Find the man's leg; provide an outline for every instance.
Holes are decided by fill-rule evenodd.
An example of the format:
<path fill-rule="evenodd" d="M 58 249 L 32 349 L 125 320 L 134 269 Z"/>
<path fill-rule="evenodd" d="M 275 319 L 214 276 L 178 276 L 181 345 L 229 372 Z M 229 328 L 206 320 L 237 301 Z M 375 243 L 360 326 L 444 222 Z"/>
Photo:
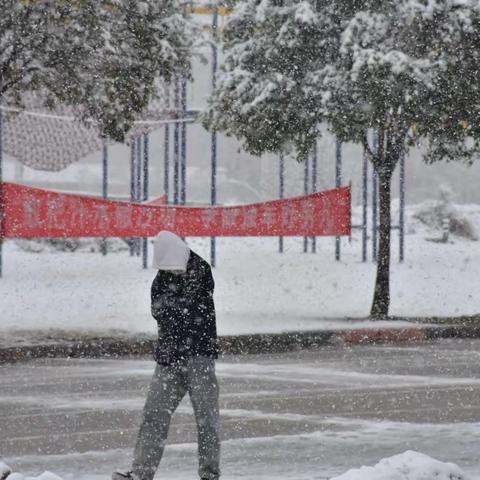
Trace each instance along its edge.
<path fill-rule="evenodd" d="M 157 365 L 152 380 L 143 411 L 143 417 L 134 452 L 132 471 L 141 480 L 152 480 L 162 457 L 168 433 L 171 418 L 175 410 L 186 393 L 186 368 L 179 365 L 165 366 Z"/>
<path fill-rule="evenodd" d="M 218 385 L 215 373 L 215 360 L 207 357 L 194 357 L 190 359 L 188 371 L 188 384 L 189 392 L 195 415 L 198 432 L 199 473 L 200 479 L 211 480 L 217 480 L 220 476 L 219 462 L 220 458 L 219 419 L 219 392 Z"/>

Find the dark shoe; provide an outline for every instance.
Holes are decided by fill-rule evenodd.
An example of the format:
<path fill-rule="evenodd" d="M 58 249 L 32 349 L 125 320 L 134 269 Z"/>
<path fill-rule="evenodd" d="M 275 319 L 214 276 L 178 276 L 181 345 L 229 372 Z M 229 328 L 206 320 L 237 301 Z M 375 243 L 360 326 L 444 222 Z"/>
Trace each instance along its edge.
<path fill-rule="evenodd" d="M 138 476 L 131 471 L 126 471 L 128 472 L 114 472 L 111 477 L 112 480 L 140 480 Z"/>

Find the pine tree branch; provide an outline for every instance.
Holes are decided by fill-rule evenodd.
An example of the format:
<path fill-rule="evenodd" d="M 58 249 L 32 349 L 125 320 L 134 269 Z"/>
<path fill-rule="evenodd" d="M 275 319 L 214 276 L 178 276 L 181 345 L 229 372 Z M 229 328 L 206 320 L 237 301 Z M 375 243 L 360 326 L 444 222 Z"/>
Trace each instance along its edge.
<path fill-rule="evenodd" d="M 12 63 L 17 60 L 20 54 L 25 48 L 23 50 L 19 49 L 19 45 L 22 44 L 22 41 L 25 37 L 23 31 L 28 29 L 29 25 L 30 18 L 33 12 L 33 8 L 29 5 L 23 7 L 23 9 L 17 19 L 6 26 L 13 30 L 13 39 L 14 37 L 13 47 L 9 56 L 2 64 L 2 74 L 7 71 L 7 70 Z M 7 46 L 1 53 L 4 54 L 8 47 L 8 43 Z"/>
<path fill-rule="evenodd" d="M 2 94 L 6 93 L 8 90 L 18 83 L 27 75 L 35 72 L 40 70 L 39 67 L 29 67 L 31 68 L 26 68 L 22 70 L 22 75 L 18 75 L 14 76 L 8 81 L 6 83 L 2 83 L 0 91 L 1 95 Z"/>

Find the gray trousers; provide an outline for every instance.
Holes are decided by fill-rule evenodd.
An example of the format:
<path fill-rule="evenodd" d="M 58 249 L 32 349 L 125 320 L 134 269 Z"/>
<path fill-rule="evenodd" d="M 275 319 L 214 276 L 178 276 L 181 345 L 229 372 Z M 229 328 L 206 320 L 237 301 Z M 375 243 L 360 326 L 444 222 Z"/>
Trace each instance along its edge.
<path fill-rule="evenodd" d="M 198 431 L 198 446 L 199 468 L 198 472 L 201 479 L 210 480 L 217 480 L 220 475 L 219 465 L 220 453 L 219 428 L 219 408 L 218 403 L 219 391 L 215 371 L 215 360 L 207 357 L 192 357 L 184 362 L 167 366 L 157 365 L 152 379 L 143 413 L 143 417 L 134 452 L 132 471 L 142 480 L 152 480 L 162 457 L 167 438 L 171 417 L 184 396 L 188 392 L 192 403 Z"/>

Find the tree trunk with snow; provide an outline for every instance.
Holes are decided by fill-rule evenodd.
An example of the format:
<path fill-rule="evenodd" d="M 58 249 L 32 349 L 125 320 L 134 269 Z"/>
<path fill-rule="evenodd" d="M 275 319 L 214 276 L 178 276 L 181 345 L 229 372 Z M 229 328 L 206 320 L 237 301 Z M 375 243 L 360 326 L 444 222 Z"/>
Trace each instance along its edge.
<path fill-rule="evenodd" d="M 384 318 L 388 316 L 390 300 L 390 255 L 391 225 L 391 184 L 392 172 L 387 169 L 383 169 L 378 172 L 379 180 L 379 242 L 376 278 L 373 301 L 371 309 L 371 316 L 375 318 Z"/>
<path fill-rule="evenodd" d="M 390 297 L 391 224 L 391 183 L 394 170 L 399 161 L 404 146 L 406 131 L 405 129 L 398 131 L 379 128 L 378 147 L 375 152 L 369 150 L 371 160 L 379 179 L 379 243 L 377 263 L 377 269 L 374 293 L 370 316 L 377 319 L 389 317 Z M 364 147 L 369 144 L 364 139 Z"/>

